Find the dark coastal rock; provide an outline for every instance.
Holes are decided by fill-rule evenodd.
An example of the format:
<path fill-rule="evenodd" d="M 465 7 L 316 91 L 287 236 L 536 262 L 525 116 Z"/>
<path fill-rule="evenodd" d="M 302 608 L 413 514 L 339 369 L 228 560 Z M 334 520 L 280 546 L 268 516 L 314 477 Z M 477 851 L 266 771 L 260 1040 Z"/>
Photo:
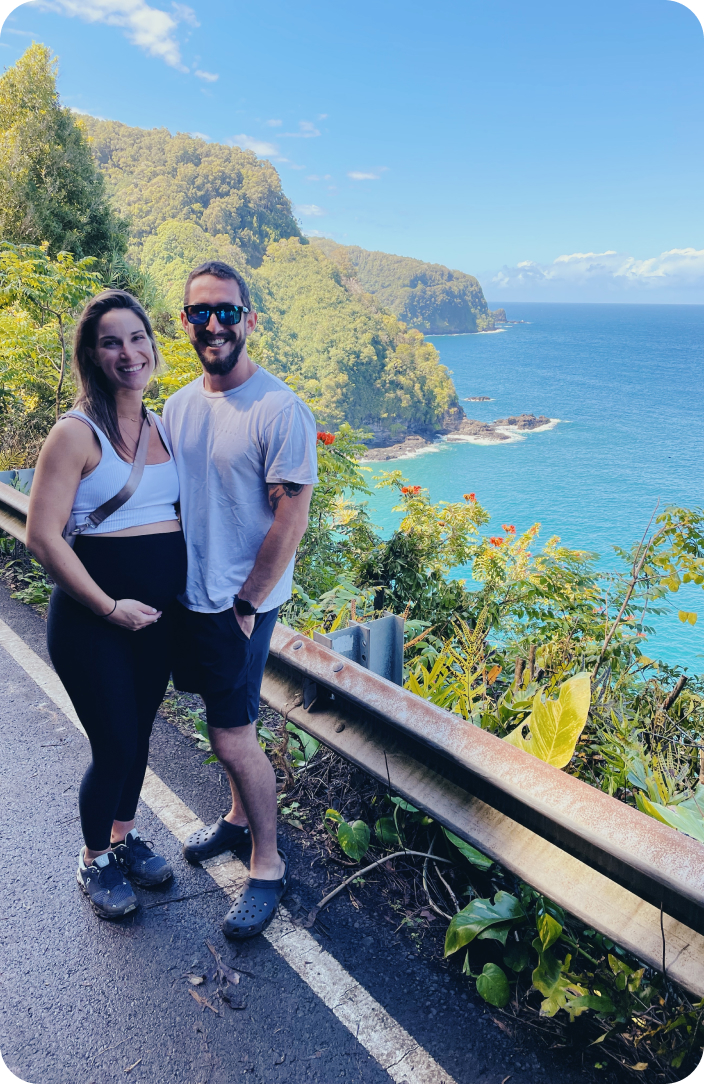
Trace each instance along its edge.
<path fill-rule="evenodd" d="M 362 458 L 362 462 L 383 462 L 399 458 L 412 452 L 416 452 L 429 445 L 433 442 L 417 434 L 409 434 L 403 441 L 383 447 L 369 447 Z"/>
<path fill-rule="evenodd" d="M 524 414 L 517 416 L 513 416 L 503 419 L 499 419 L 494 422 L 494 425 L 501 426 L 509 426 L 521 430 L 531 430 L 541 427 L 550 423 L 551 419 L 543 415 L 537 417 L 532 414 Z"/>
<path fill-rule="evenodd" d="M 465 417 L 456 432 L 458 437 L 473 437 L 496 442 L 506 441 L 510 439 L 507 435 L 497 432 L 492 424 L 487 423 Z M 452 441 L 452 435 L 449 435 L 447 439 Z"/>

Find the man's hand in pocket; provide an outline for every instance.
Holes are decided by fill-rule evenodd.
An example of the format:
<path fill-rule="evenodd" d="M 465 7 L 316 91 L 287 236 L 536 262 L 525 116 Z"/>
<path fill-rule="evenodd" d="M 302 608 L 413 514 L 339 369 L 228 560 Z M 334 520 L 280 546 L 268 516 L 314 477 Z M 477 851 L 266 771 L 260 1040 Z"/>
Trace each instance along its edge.
<path fill-rule="evenodd" d="M 254 629 L 255 619 L 255 615 L 250 615 L 240 616 L 233 605 L 233 612 L 236 620 L 246 638 L 250 639 Z"/>

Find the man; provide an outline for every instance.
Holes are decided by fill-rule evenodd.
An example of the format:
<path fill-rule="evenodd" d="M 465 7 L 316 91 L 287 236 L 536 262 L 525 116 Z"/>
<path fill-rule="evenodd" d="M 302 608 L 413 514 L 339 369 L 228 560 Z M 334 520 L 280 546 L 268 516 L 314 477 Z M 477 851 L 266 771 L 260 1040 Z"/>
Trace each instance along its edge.
<path fill-rule="evenodd" d="M 164 422 L 174 453 L 180 481 L 181 514 L 188 554 L 188 580 L 182 608 L 174 681 L 178 688 L 200 693 L 205 701 L 209 739 L 230 780 L 232 809 L 211 826 L 192 835 L 184 845 L 184 857 L 195 863 L 230 849 L 245 861 L 251 850 L 250 877 L 225 918 L 222 930 L 231 938 L 251 937 L 261 932 L 273 916 L 287 885 L 287 858 L 277 847 L 275 774 L 258 742 L 256 731 L 261 681 L 278 609 L 290 596 L 295 552 L 307 526 L 312 489 L 317 479 L 316 428 L 312 412 L 283 382 L 255 364 L 247 354 L 247 339 L 257 324 L 246 283 L 233 267 L 211 260 L 192 271 L 186 283 L 182 323 L 201 362 L 204 374 L 174 394 L 165 405 Z"/>

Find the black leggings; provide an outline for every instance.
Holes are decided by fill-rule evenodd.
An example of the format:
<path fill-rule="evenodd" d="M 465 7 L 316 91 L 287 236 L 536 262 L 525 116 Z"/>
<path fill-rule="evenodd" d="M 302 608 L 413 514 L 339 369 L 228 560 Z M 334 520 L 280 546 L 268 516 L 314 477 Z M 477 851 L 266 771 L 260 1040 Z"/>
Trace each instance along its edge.
<path fill-rule="evenodd" d="M 134 817 L 146 769 L 152 724 L 169 680 L 171 665 L 171 637 L 176 595 L 185 590 L 186 554 L 183 536 L 180 532 L 117 538 L 77 538 L 75 552 L 99 586 L 112 598 L 131 598 L 164 611 L 159 621 L 137 632 L 128 631 L 98 617 L 59 588 L 53 589 L 48 620 L 48 648 L 51 659 L 91 743 L 92 761 L 83 778 L 78 797 L 82 829 L 87 848 L 98 852 L 109 847 L 113 820 L 129 821 Z"/>

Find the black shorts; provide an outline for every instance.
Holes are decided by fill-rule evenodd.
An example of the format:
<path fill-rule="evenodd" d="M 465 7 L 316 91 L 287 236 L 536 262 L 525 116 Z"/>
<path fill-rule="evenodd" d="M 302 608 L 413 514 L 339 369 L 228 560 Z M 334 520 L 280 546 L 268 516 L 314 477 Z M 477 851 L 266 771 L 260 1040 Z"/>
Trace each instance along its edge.
<path fill-rule="evenodd" d="M 254 628 L 250 640 L 243 634 L 231 607 L 219 613 L 202 613 L 189 610 L 179 604 L 175 630 L 176 638 L 173 653 L 173 682 L 178 690 L 200 694 L 205 702 L 208 727 L 229 728 L 244 726 L 257 720 L 261 685 L 271 637 L 278 614 L 278 608 L 256 615 Z"/>

